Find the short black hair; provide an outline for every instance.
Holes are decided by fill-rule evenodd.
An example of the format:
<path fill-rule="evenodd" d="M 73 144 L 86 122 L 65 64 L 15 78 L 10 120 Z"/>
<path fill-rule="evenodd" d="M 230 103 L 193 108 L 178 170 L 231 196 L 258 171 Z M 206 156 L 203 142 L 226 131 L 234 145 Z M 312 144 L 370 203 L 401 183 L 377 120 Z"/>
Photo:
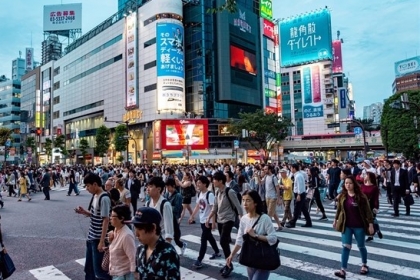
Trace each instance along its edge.
<path fill-rule="evenodd" d="M 165 187 L 165 183 L 162 178 L 163 177 L 155 176 L 151 178 L 147 183 L 147 185 L 154 185 L 158 188 L 160 188 L 160 193 L 162 193 Z"/>
<path fill-rule="evenodd" d="M 230 171 L 226 171 L 225 173 L 229 176 L 229 178 L 233 179 L 234 178 L 234 174 Z"/>
<path fill-rule="evenodd" d="M 213 176 L 213 180 L 222 181 L 223 184 L 227 183 L 226 182 L 226 178 L 225 174 L 221 171 L 216 172 Z"/>
<path fill-rule="evenodd" d="M 119 201 L 120 199 L 120 193 L 116 188 L 113 188 L 109 191 L 110 199 L 114 201 Z"/>
<path fill-rule="evenodd" d="M 122 221 L 127 221 L 131 220 L 131 211 L 129 206 L 125 204 L 120 204 L 122 205 L 117 205 L 112 208 L 112 211 L 116 213 L 119 219 L 124 220 Z"/>
<path fill-rule="evenodd" d="M 295 169 L 297 171 L 301 170 L 300 169 L 300 165 L 296 163 L 292 164 L 291 167 Z"/>
<path fill-rule="evenodd" d="M 210 180 L 205 176 L 199 176 L 197 180 L 206 185 L 206 188 L 208 188 L 210 184 Z"/>
<path fill-rule="evenodd" d="M 92 184 L 96 183 L 99 187 L 102 187 L 102 181 L 100 177 L 96 174 L 90 172 L 85 176 L 83 181 L 85 185 L 88 184 Z"/>
<path fill-rule="evenodd" d="M 176 185 L 175 180 L 172 178 L 168 178 L 166 182 L 165 183 L 166 186 L 170 186 L 175 187 Z"/>

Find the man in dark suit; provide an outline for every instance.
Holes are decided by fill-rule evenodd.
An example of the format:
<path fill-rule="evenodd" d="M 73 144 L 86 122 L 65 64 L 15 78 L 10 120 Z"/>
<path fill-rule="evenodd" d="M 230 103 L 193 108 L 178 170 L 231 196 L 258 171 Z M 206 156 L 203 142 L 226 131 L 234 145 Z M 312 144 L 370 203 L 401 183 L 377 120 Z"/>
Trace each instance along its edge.
<path fill-rule="evenodd" d="M 361 170 L 357 165 L 355 162 L 351 161 L 347 161 L 346 164 L 346 168 L 350 169 L 353 176 L 356 177 L 361 171 Z"/>
<path fill-rule="evenodd" d="M 133 213 L 135 213 L 137 209 L 137 201 L 139 197 L 141 185 L 140 181 L 135 177 L 135 172 L 134 170 L 130 170 L 128 179 L 126 180 L 125 187 L 126 188 L 130 191 L 131 197 L 131 202 L 133 209 Z"/>
<path fill-rule="evenodd" d="M 397 217 L 399 216 L 399 205 L 401 198 L 406 196 L 410 194 L 410 187 L 408 177 L 408 171 L 401 168 L 401 164 L 399 160 L 393 160 L 393 168 L 391 172 L 391 184 L 393 197 L 393 201 L 394 213 L 392 216 Z M 406 215 L 410 215 L 410 205 L 406 204 Z"/>
<path fill-rule="evenodd" d="M 49 170 L 46 168 L 45 167 L 44 173 L 40 182 L 40 184 L 43 188 L 43 192 L 45 196 L 44 200 L 50 200 L 50 182 L 51 178 Z"/>

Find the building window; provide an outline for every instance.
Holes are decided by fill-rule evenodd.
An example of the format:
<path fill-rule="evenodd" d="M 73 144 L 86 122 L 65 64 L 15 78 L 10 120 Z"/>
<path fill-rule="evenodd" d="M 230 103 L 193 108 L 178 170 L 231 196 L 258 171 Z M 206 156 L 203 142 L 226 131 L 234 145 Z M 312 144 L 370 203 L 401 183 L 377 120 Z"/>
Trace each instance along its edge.
<path fill-rule="evenodd" d="M 60 102 L 60 96 L 57 96 L 53 98 L 53 105 L 59 104 Z"/>
<path fill-rule="evenodd" d="M 144 92 L 153 91 L 151 90 L 156 90 L 157 86 L 156 82 L 155 84 L 149 85 L 144 87 Z"/>
<path fill-rule="evenodd" d="M 148 63 L 147 62 L 144 66 L 144 70 L 146 70 L 152 68 L 156 66 L 156 60 L 153 61 Z"/>
<path fill-rule="evenodd" d="M 156 37 L 154 38 L 149 40 L 144 43 L 144 48 L 146 48 L 154 44 L 156 44 Z"/>
<path fill-rule="evenodd" d="M 53 84 L 53 89 L 56 90 L 60 88 L 60 81 L 56 82 Z"/>
<path fill-rule="evenodd" d="M 76 108 L 75 109 L 64 112 L 63 116 L 66 116 L 77 113 L 94 108 L 100 106 L 104 105 L 104 101 L 102 100 L 94 103 L 88 104 L 84 106 Z"/>
<path fill-rule="evenodd" d="M 53 119 L 58 119 L 60 116 L 60 111 L 57 111 L 53 112 Z"/>
<path fill-rule="evenodd" d="M 60 74 L 60 67 L 58 67 L 54 69 L 53 74 L 55 76 L 59 74 Z"/>

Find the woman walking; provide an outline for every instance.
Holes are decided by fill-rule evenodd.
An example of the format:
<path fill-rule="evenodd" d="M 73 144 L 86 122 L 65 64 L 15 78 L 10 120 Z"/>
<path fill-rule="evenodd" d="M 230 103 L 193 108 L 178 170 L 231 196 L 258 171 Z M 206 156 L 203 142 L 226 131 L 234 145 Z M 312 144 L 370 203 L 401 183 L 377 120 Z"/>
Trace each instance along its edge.
<path fill-rule="evenodd" d="M 178 222 L 180 224 L 185 214 L 186 209 L 187 210 L 191 217 L 193 210 L 192 212 L 191 203 L 192 198 L 194 195 L 194 188 L 191 174 L 188 172 L 186 172 L 182 180 L 180 182 L 176 176 L 175 179 L 176 185 L 180 187 L 183 198 L 182 204 L 183 208 L 181 215 Z M 192 222 L 195 223 L 195 221 Z"/>
<path fill-rule="evenodd" d="M 123 222 L 131 220 L 131 214 L 130 207 L 126 205 L 118 205 L 113 208 L 111 214 L 111 224 L 114 228 L 114 230 L 108 233 L 108 238 L 110 243 L 109 250 L 109 273 L 113 278 L 113 280 L 134 280 L 134 273 L 136 270 L 136 263 L 135 259 L 136 249 L 133 231 Z"/>
<path fill-rule="evenodd" d="M 27 181 L 28 181 L 24 172 L 22 170 L 20 173 L 20 177 L 18 181 L 19 185 L 19 188 L 20 192 L 18 201 L 22 201 L 22 196 L 26 196 L 28 199 L 28 201 L 31 201 L 31 198 L 28 193 L 27 186 Z"/>
<path fill-rule="evenodd" d="M 277 241 L 277 237 L 270 217 L 262 212 L 263 207 L 261 198 L 257 191 L 253 190 L 249 191 L 245 191 L 242 197 L 242 204 L 247 214 L 241 218 L 235 246 L 231 254 L 226 260 L 226 265 L 230 267 L 235 256 L 242 246 L 243 242 L 243 235 L 248 234 L 252 237 L 261 241 L 266 242 L 270 245 L 274 245 Z M 249 280 L 267 280 L 270 274 L 270 270 L 264 270 L 251 267 L 247 267 L 248 277 Z"/>
<path fill-rule="evenodd" d="M 75 173 L 73 169 L 71 169 L 70 172 L 67 177 L 66 177 L 69 183 L 69 188 L 67 196 L 70 196 L 73 190 L 75 191 L 76 196 L 80 194 L 78 191 L 76 183 Z"/>
<path fill-rule="evenodd" d="M 374 227 L 375 231 L 373 235 L 368 237 L 365 242 L 368 242 L 373 241 L 373 236 L 376 232 L 381 240 L 383 237 L 382 233 L 380 230 L 379 225 L 376 219 L 376 214 L 378 213 L 379 207 L 379 192 L 380 194 L 379 188 L 377 184 L 377 180 L 375 174 L 371 172 L 367 172 L 365 177 L 364 179 L 364 183 L 361 187 L 361 191 L 367 196 L 369 202 L 370 208 L 373 214 L 374 220 Z"/>
<path fill-rule="evenodd" d="M 352 243 L 352 235 L 355 237 L 362 261 L 362 266 L 359 274 L 365 275 L 369 273 L 369 268 L 367 265 L 367 250 L 365 246 L 365 240 L 366 234 L 374 234 L 373 217 L 367 197 L 363 194 L 359 185 L 353 176 L 348 176 L 345 180 L 342 192 L 338 199 L 338 206 L 333 225 L 336 230 L 342 233 L 342 240 L 341 269 L 335 272 L 335 276 L 344 279 L 346 278 L 346 271 Z"/>

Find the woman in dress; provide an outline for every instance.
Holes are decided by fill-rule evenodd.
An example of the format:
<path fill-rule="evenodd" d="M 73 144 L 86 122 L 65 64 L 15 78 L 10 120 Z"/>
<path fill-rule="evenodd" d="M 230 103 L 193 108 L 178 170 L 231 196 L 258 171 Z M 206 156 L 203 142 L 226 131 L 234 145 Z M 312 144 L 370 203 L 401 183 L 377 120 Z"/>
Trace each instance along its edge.
<path fill-rule="evenodd" d="M 243 242 L 243 235 L 247 233 L 252 237 L 272 245 L 276 244 L 277 240 L 277 237 L 270 217 L 262 212 L 263 207 L 261 198 L 257 191 L 253 190 L 245 191 L 242 197 L 242 204 L 247 213 L 246 215 L 242 216 L 239 227 L 235 246 L 230 255 L 226 260 L 226 265 L 230 267 L 235 256 L 242 246 Z M 265 270 L 247 267 L 248 277 L 249 280 L 267 280 L 270 274 L 270 270 Z M 258 221 L 254 228 L 252 227 L 258 219 Z"/>
<path fill-rule="evenodd" d="M 366 241 L 367 242 L 373 241 L 373 236 L 376 232 L 381 240 L 383 237 L 382 233 L 380 230 L 379 225 L 376 219 L 376 214 L 378 213 L 379 205 L 379 196 L 380 192 L 377 183 L 376 175 L 375 174 L 371 172 L 367 172 L 365 177 L 364 179 L 364 183 L 361 187 L 361 191 L 367 196 L 369 202 L 370 208 L 373 214 L 374 220 L 374 225 L 375 233 L 367 238 Z"/>
<path fill-rule="evenodd" d="M 124 223 L 131 220 L 131 214 L 130 207 L 126 205 L 118 205 L 112 208 L 110 223 L 114 228 L 114 230 L 108 233 L 108 238 L 110 242 L 109 249 L 109 273 L 113 278 L 113 280 L 134 280 L 134 273 L 136 270 L 136 264 L 135 257 L 136 251 L 135 238 L 132 230 Z"/>
<path fill-rule="evenodd" d="M 365 240 L 366 234 L 372 235 L 374 232 L 372 210 L 371 212 L 369 202 L 365 194 L 363 194 L 359 185 L 353 176 L 348 176 L 345 180 L 342 192 L 338 199 L 338 206 L 333 224 L 333 228 L 342 233 L 341 270 L 335 271 L 334 275 L 345 280 L 346 276 L 346 271 L 352 243 L 352 235 L 355 237 L 362 261 L 362 266 L 359 274 L 365 275 L 369 273 L 369 268 L 367 265 L 367 250 L 365 246 Z"/>
<path fill-rule="evenodd" d="M 22 201 L 22 196 L 26 196 L 28 199 L 28 201 L 31 201 L 31 198 L 28 193 L 27 187 L 27 179 L 25 174 L 22 170 L 20 173 L 20 177 L 18 181 L 19 185 L 20 192 L 19 193 L 19 197 L 18 201 Z"/>
<path fill-rule="evenodd" d="M 185 214 L 186 209 L 189 213 L 191 217 L 192 213 L 191 202 L 193 195 L 193 191 L 192 187 L 194 187 L 192 184 L 192 177 L 190 173 L 188 172 L 187 171 L 183 177 L 182 181 L 179 181 L 177 177 L 175 177 L 175 179 L 176 185 L 180 187 L 183 198 L 182 204 L 183 208 L 181 215 L 178 222 L 181 223 L 182 220 Z"/>

